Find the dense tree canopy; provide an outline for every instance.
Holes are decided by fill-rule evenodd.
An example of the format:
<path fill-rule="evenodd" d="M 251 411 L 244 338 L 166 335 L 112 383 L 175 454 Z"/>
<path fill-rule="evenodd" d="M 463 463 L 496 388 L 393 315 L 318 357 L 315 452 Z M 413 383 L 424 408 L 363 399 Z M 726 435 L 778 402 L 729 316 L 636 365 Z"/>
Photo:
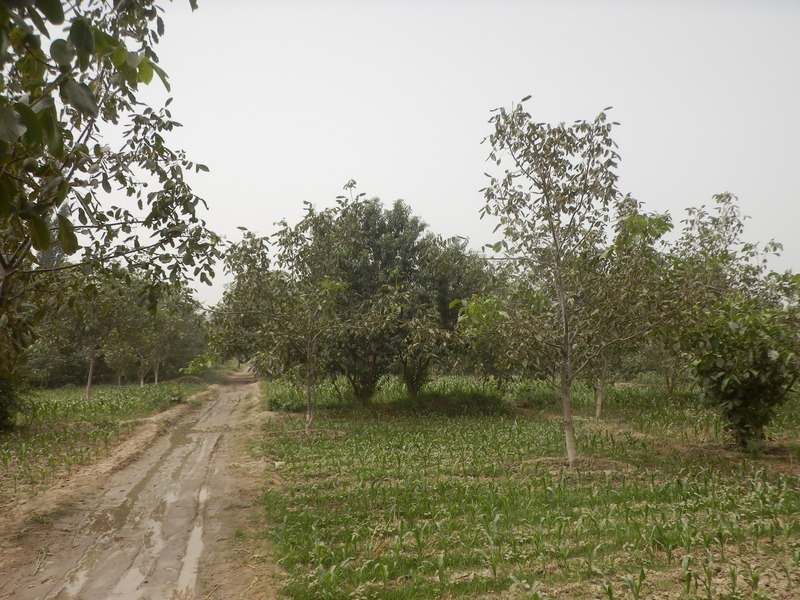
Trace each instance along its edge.
<path fill-rule="evenodd" d="M 426 227 L 400 200 L 387 210 L 378 199 L 359 194 L 340 198 L 337 206 L 320 212 L 308 205 L 305 217 L 293 227 L 285 222 L 270 240 L 249 234 L 226 255 L 226 267 L 235 277 L 212 316 L 212 342 L 218 355 L 250 360 L 261 373 L 295 373 L 310 395 L 317 380 L 324 376 L 343 376 L 349 382 L 355 401 L 368 402 L 382 376 L 392 372 L 402 376 L 411 394 L 418 393 L 437 360 L 456 349 L 452 337 L 458 311 L 449 306 L 453 299 L 481 291 L 489 279 L 485 263 L 466 250 L 464 240 L 444 240 L 426 232 Z"/>

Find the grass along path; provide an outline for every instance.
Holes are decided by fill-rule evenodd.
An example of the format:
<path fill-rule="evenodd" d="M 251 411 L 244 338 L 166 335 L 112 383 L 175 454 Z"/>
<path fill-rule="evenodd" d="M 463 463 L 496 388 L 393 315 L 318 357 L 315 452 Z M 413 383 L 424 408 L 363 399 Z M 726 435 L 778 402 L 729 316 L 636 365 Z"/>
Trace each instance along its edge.
<path fill-rule="evenodd" d="M 560 423 L 541 414 L 516 415 L 499 404 L 454 411 L 441 397 L 430 412 L 420 404 L 407 411 L 400 405 L 378 406 L 368 410 L 340 410 L 319 414 L 318 431 L 308 438 L 297 432 L 303 423 L 293 416 L 268 423 L 261 449 L 279 468 L 282 486 L 266 488 L 264 501 L 279 562 L 288 572 L 284 593 L 293 598 L 677 598 L 800 598 L 800 480 L 791 462 L 787 473 L 775 472 L 760 463 L 716 453 L 721 433 L 707 414 L 704 428 L 688 433 L 699 422 L 665 410 L 659 419 L 647 419 L 647 436 L 628 430 L 608 431 L 580 421 L 576 430 L 580 454 L 587 457 L 574 472 L 560 466 L 563 444 Z M 712 450 L 687 451 L 674 441 L 706 440 Z"/>

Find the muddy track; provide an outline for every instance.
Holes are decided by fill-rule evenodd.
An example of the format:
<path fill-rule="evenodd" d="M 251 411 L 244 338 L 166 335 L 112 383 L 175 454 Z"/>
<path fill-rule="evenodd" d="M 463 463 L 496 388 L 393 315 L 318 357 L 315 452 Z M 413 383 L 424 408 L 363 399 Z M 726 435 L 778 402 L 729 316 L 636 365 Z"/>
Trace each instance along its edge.
<path fill-rule="evenodd" d="M 0 599 L 31 600 L 189 599 L 228 596 L 224 588 L 238 585 L 223 578 L 219 584 L 207 579 L 225 559 L 225 545 L 242 522 L 231 506 L 257 511 L 251 498 L 235 503 L 243 485 L 253 488 L 253 474 L 245 475 L 239 467 L 245 459 L 243 444 L 245 414 L 253 408 L 256 387 L 252 382 L 243 378 L 218 387 L 213 398 L 179 416 L 159 434 L 150 437 L 135 459 L 93 482 L 92 489 L 79 490 L 82 500 L 55 512 L 47 527 L 3 541 L 3 552 L 10 551 L 0 566 Z M 48 493 L 57 495 L 60 491 L 57 487 Z"/>

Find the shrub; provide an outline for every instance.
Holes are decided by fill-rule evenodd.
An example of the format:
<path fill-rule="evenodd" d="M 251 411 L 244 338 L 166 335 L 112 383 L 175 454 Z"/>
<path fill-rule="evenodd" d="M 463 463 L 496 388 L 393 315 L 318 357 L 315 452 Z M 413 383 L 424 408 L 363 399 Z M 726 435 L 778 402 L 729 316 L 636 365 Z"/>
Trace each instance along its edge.
<path fill-rule="evenodd" d="M 785 400 L 800 371 L 798 356 L 798 332 L 791 322 L 789 313 L 782 309 L 760 306 L 755 300 L 735 297 L 718 302 L 702 323 L 686 336 L 685 345 L 691 359 L 690 368 L 697 380 L 705 397 L 720 408 L 739 445 L 744 448 L 759 448 L 765 440 L 765 429 L 779 404 Z"/>

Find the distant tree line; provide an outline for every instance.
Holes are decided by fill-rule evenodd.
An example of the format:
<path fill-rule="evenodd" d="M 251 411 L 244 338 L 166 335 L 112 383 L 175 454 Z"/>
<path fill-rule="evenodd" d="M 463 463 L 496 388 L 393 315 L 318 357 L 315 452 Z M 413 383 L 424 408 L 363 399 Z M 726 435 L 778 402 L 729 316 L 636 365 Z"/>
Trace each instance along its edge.
<path fill-rule="evenodd" d="M 206 336 L 202 313 L 188 288 L 181 285 L 164 286 L 142 279 L 123 269 L 112 269 L 81 276 L 83 280 L 59 310 L 48 313 L 37 325 L 35 341 L 26 348 L 21 374 L 31 385 L 52 386 L 67 384 L 84 384 L 90 400 L 93 383 L 97 381 L 136 382 L 142 385 L 147 381 L 159 382 L 166 377 L 175 377 L 206 349 Z"/>

